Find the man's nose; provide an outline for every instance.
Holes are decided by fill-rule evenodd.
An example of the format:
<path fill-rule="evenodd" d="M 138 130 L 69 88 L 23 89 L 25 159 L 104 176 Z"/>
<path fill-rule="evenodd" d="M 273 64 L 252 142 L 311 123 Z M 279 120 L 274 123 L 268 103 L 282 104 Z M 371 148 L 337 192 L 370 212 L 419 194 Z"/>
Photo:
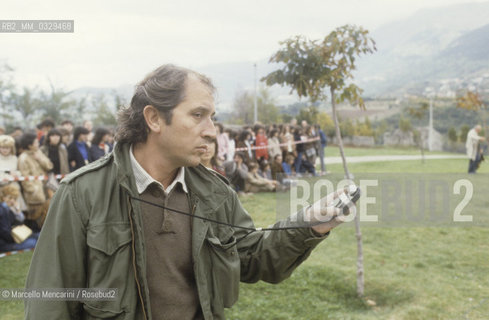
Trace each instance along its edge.
<path fill-rule="evenodd" d="M 216 138 L 216 128 L 214 125 L 214 123 L 211 118 L 207 118 L 209 119 L 206 121 L 205 127 L 203 133 L 203 135 L 205 138 L 214 139 Z"/>

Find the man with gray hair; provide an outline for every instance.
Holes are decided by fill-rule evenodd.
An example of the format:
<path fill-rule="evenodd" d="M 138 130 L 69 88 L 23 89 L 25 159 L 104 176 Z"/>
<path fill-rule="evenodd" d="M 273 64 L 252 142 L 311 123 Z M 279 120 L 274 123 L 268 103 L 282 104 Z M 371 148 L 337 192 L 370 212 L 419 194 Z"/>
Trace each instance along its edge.
<path fill-rule="evenodd" d="M 224 308 L 233 306 L 238 297 L 239 281 L 254 282 L 261 280 L 276 283 L 288 277 L 309 255 L 313 249 L 337 223 L 322 223 L 321 216 L 339 214 L 339 209 L 325 206 L 340 194 L 332 194 L 295 216 L 274 225 L 277 230 L 256 230 L 249 215 L 242 207 L 236 194 L 221 176 L 199 164 L 201 157 L 216 137 L 216 130 L 213 123 L 214 107 L 214 87 L 208 78 L 196 72 L 171 65 L 165 65 L 156 69 L 137 85 L 130 105 L 120 112 L 116 139 L 118 143 L 112 153 L 78 170 L 64 179 L 54 197 L 32 261 L 26 284 L 26 288 L 115 288 L 118 294 L 111 299 L 72 301 L 26 300 L 26 319 L 224 319 Z M 304 221 L 320 222 L 304 227 Z M 302 223 L 302 227 L 290 228 L 296 223 Z"/>
<path fill-rule="evenodd" d="M 478 167 L 478 165 L 481 160 L 480 144 L 479 146 L 480 141 L 485 141 L 485 138 L 478 135 L 481 131 L 481 125 L 477 125 L 469 131 L 467 135 L 466 146 L 466 151 L 469 158 L 469 164 L 468 173 L 475 173 Z"/>

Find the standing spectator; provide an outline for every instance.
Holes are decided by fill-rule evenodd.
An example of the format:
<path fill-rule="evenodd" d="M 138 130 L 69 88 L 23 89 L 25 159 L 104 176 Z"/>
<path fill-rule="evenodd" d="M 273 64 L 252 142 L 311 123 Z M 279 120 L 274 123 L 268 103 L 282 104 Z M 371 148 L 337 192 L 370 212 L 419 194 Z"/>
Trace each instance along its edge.
<path fill-rule="evenodd" d="M 100 158 L 109 153 L 110 149 L 109 145 L 105 144 L 109 140 L 110 132 L 110 131 L 104 128 L 98 128 L 95 132 L 95 134 L 92 140 L 92 144 L 89 148 L 89 152 L 91 160 L 92 161 L 94 161 Z"/>
<path fill-rule="evenodd" d="M 228 136 L 228 146 L 227 161 L 229 161 L 233 159 L 234 157 L 236 146 L 236 142 L 237 134 L 234 130 L 228 129 L 225 131 Z"/>
<path fill-rule="evenodd" d="M 68 158 L 71 172 L 76 170 L 91 162 L 91 157 L 89 152 L 89 148 L 87 144 L 89 132 L 89 130 L 83 127 L 76 127 L 74 131 L 74 137 L 72 143 L 68 147 Z"/>
<path fill-rule="evenodd" d="M 216 135 L 218 147 L 218 158 L 220 161 L 224 161 L 228 158 L 227 157 L 229 146 L 229 141 L 228 136 L 224 133 L 222 124 L 218 123 L 215 124 L 216 130 Z"/>
<path fill-rule="evenodd" d="M 87 129 L 89 133 L 88 132 L 86 144 L 89 146 L 91 145 L 91 142 L 93 138 L 93 122 L 89 120 L 85 120 L 82 126 Z"/>
<path fill-rule="evenodd" d="M 39 130 L 38 133 L 38 137 L 39 143 L 41 146 L 44 142 L 44 139 L 48 132 L 55 127 L 55 125 L 54 121 L 50 118 L 46 118 L 37 126 Z"/>
<path fill-rule="evenodd" d="M 268 143 L 269 148 L 268 151 L 270 159 L 274 159 L 275 156 L 282 153 L 280 146 L 280 142 L 278 136 L 278 130 L 273 128 L 270 132 Z"/>
<path fill-rule="evenodd" d="M 469 131 L 467 135 L 466 146 L 466 151 L 469 158 L 469 164 L 468 173 L 475 174 L 479 164 L 481 158 L 481 154 L 479 144 L 480 141 L 485 141 L 485 138 L 478 135 L 481 131 L 481 125 L 477 125 Z"/>
<path fill-rule="evenodd" d="M 73 137 L 72 133 L 73 133 L 74 124 L 70 119 L 69 121 L 68 119 L 61 122 L 61 127 L 63 127 L 67 132 L 68 138 L 66 138 L 67 141 L 63 143 L 67 146 L 72 142 Z M 62 134 L 64 135 L 63 131 Z"/>
<path fill-rule="evenodd" d="M 286 145 L 282 147 L 282 152 L 283 150 L 282 156 L 284 160 L 287 155 L 293 154 L 293 153 L 295 149 L 293 143 L 294 139 L 294 135 L 291 133 L 291 129 L 290 125 L 283 125 L 283 130 L 281 134 L 281 143 Z"/>
<path fill-rule="evenodd" d="M 72 140 L 71 138 L 72 138 L 69 131 L 63 127 L 59 127 L 56 129 L 60 132 L 61 136 L 61 146 L 67 149 Z"/>
<path fill-rule="evenodd" d="M 21 146 L 24 151 L 22 153 L 19 157 L 18 164 L 19 170 L 23 176 L 45 176 L 53 167 L 53 165 L 49 159 L 43 154 L 39 148 L 39 141 L 38 141 L 35 133 L 25 133 L 21 138 Z M 36 180 L 22 181 L 22 184 L 24 199 L 27 204 L 28 210 L 27 218 L 31 220 L 35 220 L 40 228 L 44 222 L 47 211 L 41 210 L 47 199 L 46 197 L 43 180 Z"/>
<path fill-rule="evenodd" d="M 317 153 L 316 147 L 317 143 L 312 139 L 316 139 L 316 135 L 314 131 L 312 126 L 307 126 L 306 130 L 305 131 L 305 138 L 307 141 L 304 145 L 306 157 L 309 162 L 313 165 L 315 166 L 316 163 Z"/>
<path fill-rule="evenodd" d="M 17 126 L 18 127 L 14 127 L 12 133 L 11 131 L 10 136 L 14 138 L 15 139 L 20 138 L 22 135 L 24 133 L 22 128 Z"/>
<path fill-rule="evenodd" d="M 4 175 L 12 175 L 18 174 L 17 169 L 18 164 L 17 163 L 18 161 L 15 150 L 15 140 L 11 136 L 5 135 L 0 135 L 0 178 L 8 178 Z"/>
<path fill-rule="evenodd" d="M 304 147 L 302 133 L 302 129 L 299 127 L 297 127 L 294 132 L 294 141 L 296 144 L 296 152 L 294 155 L 296 159 L 295 160 L 295 173 L 299 175 L 301 168 L 304 151 Z"/>
<path fill-rule="evenodd" d="M 257 126 L 256 130 L 255 145 L 255 146 L 260 148 L 255 150 L 255 154 L 256 160 L 260 161 L 262 158 L 268 160 L 268 156 L 269 157 L 267 148 L 268 146 L 268 140 L 265 134 L 265 129 L 261 126 Z"/>
<path fill-rule="evenodd" d="M 6 135 L 0 135 L 0 180 L 8 179 L 12 180 L 14 177 L 22 175 L 18 169 L 18 158 L 16 155 L 15 139 L 10 136 Z M 26 205 L 21 193 L 20 192 L 20 186 L 18 182 L 0 181 L 1 186 L 11 185 L 19 191 L 19 196 L 17 200 L 22 210 L 26 210 Z"/>
<path fill-rule="evenodd" d="M 56 129 L 51 129 L 48 133 L 44 144 L 41 148 L 41 150 L 49 159 L 53 165 L 51 172 L 55 174 L 60 174 L 64 175 L 69 173 L 68 155 L 67 150 L 61 143 L 61 133 Z"/>
<path fill-rule="evenodd" d="M 2 200 L 0 204 L 0 252 L 6 252 L 20 250 L 30 249 L 35 247 L 39 234 L 36 232 L 31 234 L 27 239 L 20 243 L 16 243 L 12 235 L 12 228 L 23 224 L 25 218 L 18 208 L 17 199 L 19 196 L 19 191 L 11 186 L 7 186 L 2 188 L 0 192 Z"/>
<path fill-rule="evenodd" d="M 115 142 L 114 137 L 114 133 L 112 129 L 109 131 L 108 140 L 107 138 L 106 144 L 109 148 L 109 153 L 113 151 Z"/>
<path fill-rule="evenodd" d="M 217 157 L 217 141 L 214 139 L 212 143 L 208 144 L 208 148 L 206 152 L 201 156 L 201 164 L 208 168 L 213 170 L 219 173 L 224 176 L 225 176 L 225 172 L 223 167 L 222 166 L 222 165 Z"/>
<path fill-rule="evenodd" d="M 245 164 L 246 164 L 250 163 L 253 158 L 253 153 L 251 149 L 251 145 L 250 141 L 251 137 L 251 133 L 247 130 L 243 130 L 239 135 L 236 147 L 238 149 L 246 148 L 246 150 L 244 151 L 239 151 L 243 154 Z"/>
<path fill-rule="evenodd" d="M 316 130 L 319 135 L 320 141 L 319 140 L 320 144 L 318 151 L 320 160 L 321 170 L 321 175 L 328 173 L 326 169 L 325 163 L 324 160 L 324 149 L 326 148 L 327 144 L 327 137 L 323 130 L 320 128 L 319 124 L 316 124 Z"/>

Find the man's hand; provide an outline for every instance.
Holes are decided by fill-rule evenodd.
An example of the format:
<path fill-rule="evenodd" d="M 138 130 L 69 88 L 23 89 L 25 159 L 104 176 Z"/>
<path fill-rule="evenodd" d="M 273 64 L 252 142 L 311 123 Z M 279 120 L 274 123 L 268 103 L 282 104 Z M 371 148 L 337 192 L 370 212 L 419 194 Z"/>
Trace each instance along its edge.
<path fill-rule="evenodd" d="M 315 226 L 312 226 L 313 231 L 319 234 L 324 234 L 328 232 L 335 227 L 344 222 L 345 217 L 342 213 L 342 209 L 334 207 L 333 204 L 334 200 L 338 198 L 340 194 L 345 193 L 345 189 L 340 189 L 322 198 L 310 206 L 305 209 L 304 216 L 305 221 L 311 221 L 309 222 Z M 317 224 L 320 222 L 324 222 L 325 223 Z M 352 209 L 350 206 L 350 212 Z"/>

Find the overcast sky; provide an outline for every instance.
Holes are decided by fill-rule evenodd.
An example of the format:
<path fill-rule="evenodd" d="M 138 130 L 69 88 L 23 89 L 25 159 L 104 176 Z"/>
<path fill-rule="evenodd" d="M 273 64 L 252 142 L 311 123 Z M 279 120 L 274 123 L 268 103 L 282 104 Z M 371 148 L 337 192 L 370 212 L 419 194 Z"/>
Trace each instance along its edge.
<path fill-rule="evenodd" d="M 136 83 L 147 73 L 161 64 L 172 63 L 193 68 L 224 62 L 255 61 L 267 58 L 279 47 L 278 42 L 293 35 L 302 34 L 310 38 L 321 38 L 336 27 L 347 23 L 360 25 L 372 31 L 383 24 L 409 16 L 421 8 L 471 2 L 476 0 L 255 0 L 240 1 L 232 0 L 152 1 L 90 0 L 73 3 L 63 0 L 12 1 L 2 4 L 0 19 L 71 19 L 75 21 L 75 33 L 57 34 L 0 33 L 0 63 L 6 63 L 15 68 L 16 82 L 21 85 L 45 87 L 48 77 L 58 87 L 71 89 L 82 86 L 116 87 L 120 85 Z"/>

